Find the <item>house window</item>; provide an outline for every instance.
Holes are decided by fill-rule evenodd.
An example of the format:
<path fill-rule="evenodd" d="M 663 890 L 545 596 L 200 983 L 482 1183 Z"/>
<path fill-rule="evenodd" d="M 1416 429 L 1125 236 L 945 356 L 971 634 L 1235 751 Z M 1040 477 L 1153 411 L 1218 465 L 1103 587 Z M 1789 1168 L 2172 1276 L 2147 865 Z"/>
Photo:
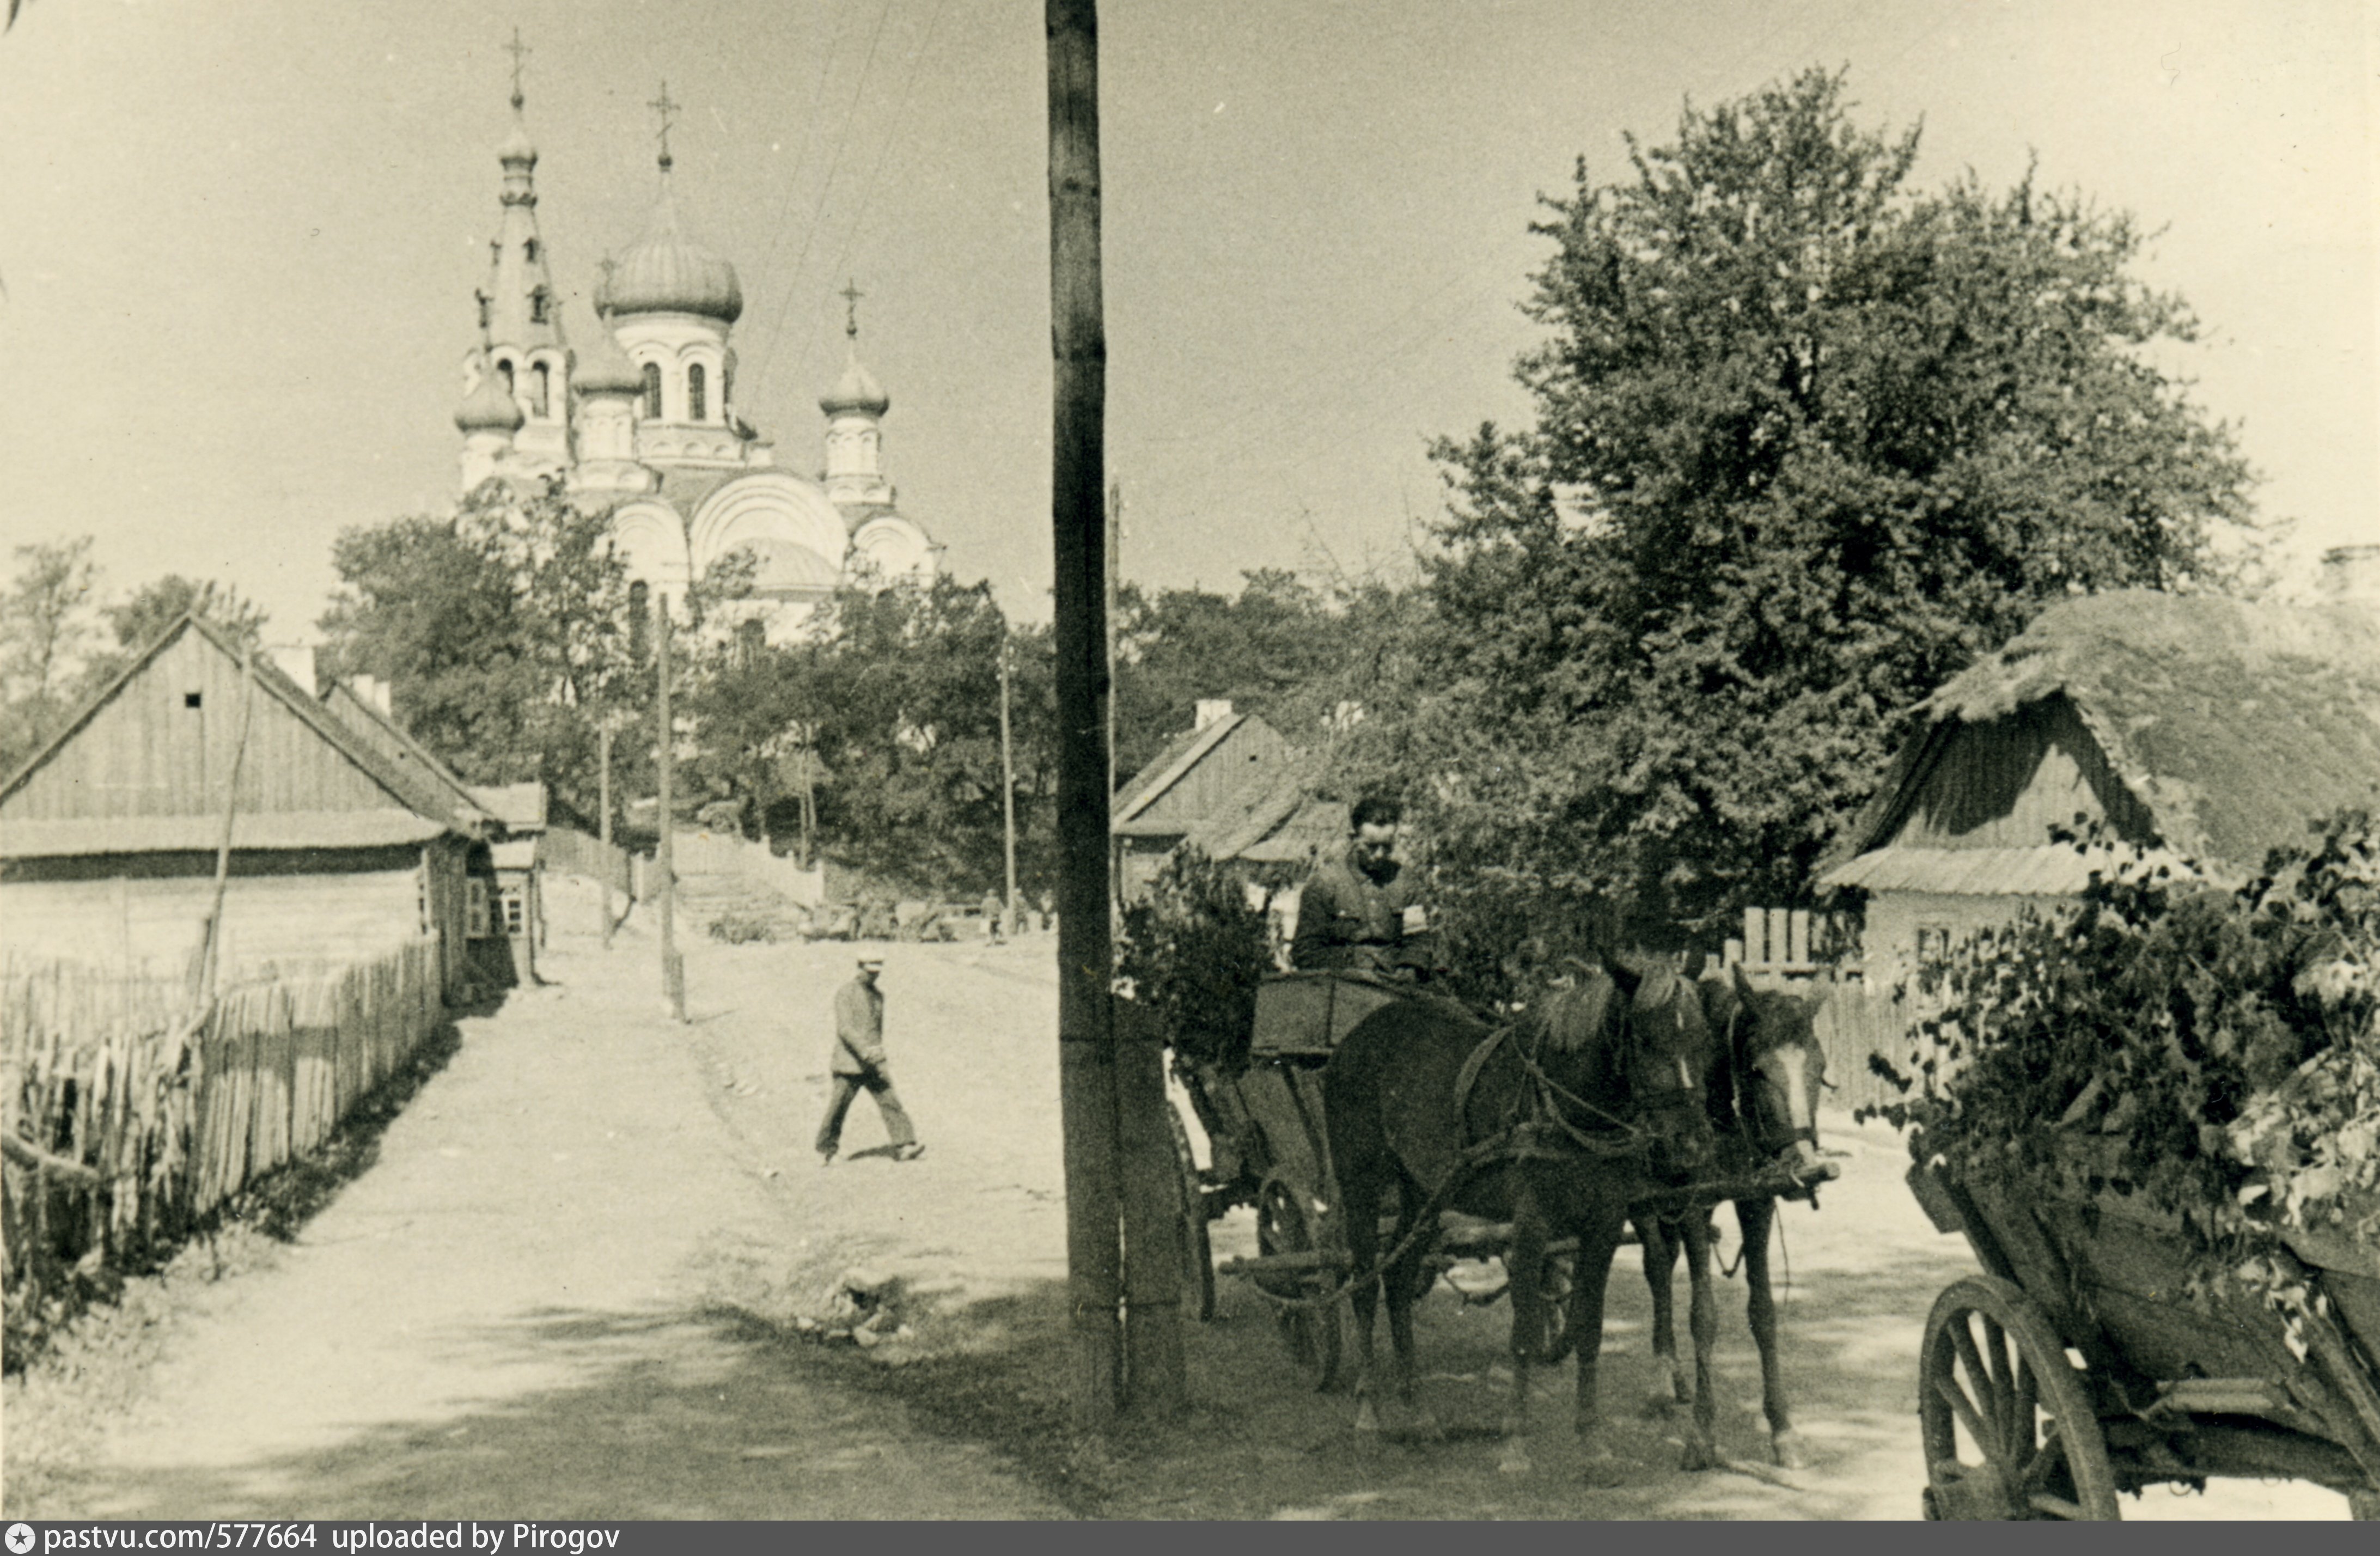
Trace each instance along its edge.
<path fill-rule="evenodd" d="M 550 366 L 541 361 L 535 364 L 531 371 L 531 412 L 541 419 L 549 414 Z"/>
<path fill-rule="evenodd" d="M 472 939 L 487 938 L 491 933 L 491 907 L 487 887 L 488 883 L 484 878 L 474 876 L 466 879 L 466 937 Z"/>
<path fill-rule="evenodd" d="M 203 705 L 202 692 L 191 691 L 184 694 L 184 705 L 186 709 L 201 710 Z"/>
<path fill-rule="evenodd" d="M 1949 960 L 1951 948 L 1951 934 L 1949 925 L 1941 923 L 1921 923 L 1916 930 L 1915 948 L 1917 964 L 1921 969 L 1935 969 L 1946 966 Z"/>
<path fill-rule="evenodd" d="M 704 420 L 707 413 L 706 371 L 703 366 L 698 363 L 688 367 L 687 377 L 688 419 L 698 422 Z"/>
<path fill-rule="evenodd" d="M 503 890 L 501 897 L 504 925 L 504 933 L 517 938 L 525 933 L 525 907 L 523 891 L 517 887 L 509 887 Z"/>
<path fill-rule="evenodd" d="M 662 415 L 662 376 L 658 365 L 647 362 L 642 369 L 643 395 L 642 416 L 649 420 L 659 420 Z"/>

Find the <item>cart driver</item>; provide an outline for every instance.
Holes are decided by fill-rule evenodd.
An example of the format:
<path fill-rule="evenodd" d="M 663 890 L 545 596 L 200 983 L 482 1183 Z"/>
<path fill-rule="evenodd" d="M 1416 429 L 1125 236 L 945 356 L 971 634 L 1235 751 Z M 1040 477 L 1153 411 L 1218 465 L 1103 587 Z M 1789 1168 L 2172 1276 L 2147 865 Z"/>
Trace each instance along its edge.
<path fill-rule="evenodd" d="M 1350 840 L 1342 857 L 1321 864 L 1303 887 L 1291 949 L 1292 966 L 1300 970 L 1358 970 L 1382 974 L 1411 974 L 1407 938 L 1425 929 L 1425 914 L 1417 902 L 1415 878 L 1394 856 L 1402 811 L 1397 799 L 1378 795 L 1362 797 L 1350 811 Z"/>

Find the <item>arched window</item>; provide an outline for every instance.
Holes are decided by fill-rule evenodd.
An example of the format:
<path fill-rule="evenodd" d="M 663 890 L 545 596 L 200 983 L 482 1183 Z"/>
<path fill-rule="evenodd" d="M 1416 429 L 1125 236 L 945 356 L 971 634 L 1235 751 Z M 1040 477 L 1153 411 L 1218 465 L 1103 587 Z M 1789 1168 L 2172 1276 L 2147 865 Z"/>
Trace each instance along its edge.
<path fill-rule="evenodd" d="M 662 416 L 662 377 L 660 369 L 657 364 L 648 363 L 642 367 L 643 395 L 642 417 L 648 420 L 659 420 Z"/>
<path fill-rule="evenodd" d="M 537 323 L 548 322 L 550 305 L 550 294 L 544 286 L 535 287 L 530 296 L 530 305 L 531 322 Z"/>
<path fill-rule="evenodd" d="M 533 237 L 526 239 L 524 245 L 526 261 L 532 263 L 537 261 L 539 254 L 539 240 Z"/>
<path fill-rule="evenodd" d="M 706 371 L 702 364 L 697 363 L 689 366 L 687 374 L 688 419 L 697 422 L 705 421 L 707 415 Z"/>
<path fill-rule="evenodd" d="M 533 365 L 531 371 L 531 413 L 540 419 L 549 415 L 550 369 L 547 363 L 540 361 Z"/>
<path fill-rule="evenodd" d="M 512 361 L 506 359 L 500 359 L 496 365 L 504 392 L 508 395 L 515 394 L 515 380 Z"/>
<path fill-rule="evenodd" d="M 738 628 L 739 648 L 743 663 L 748 666 L 758 662 L 765 646 L 765 626 L 759 617 L 750 617 L 740 623 Z"/>
<path fill-rule="evenodd" d="M 648 584 L 642 580 L 631 581 L 628 593 L 631 656 L 640 661 L 646 657 L 650 644 L 650 591 Z"/>

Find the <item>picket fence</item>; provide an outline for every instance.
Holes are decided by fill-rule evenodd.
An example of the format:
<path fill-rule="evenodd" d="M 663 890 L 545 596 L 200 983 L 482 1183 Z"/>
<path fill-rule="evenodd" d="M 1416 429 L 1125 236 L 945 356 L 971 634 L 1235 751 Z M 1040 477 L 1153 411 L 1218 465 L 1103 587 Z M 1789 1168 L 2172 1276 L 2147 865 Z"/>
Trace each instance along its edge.
<path fill-rule="evenodd" d="M 8 1145 L 0 1173 L 0 1279 L 12 1290 L 81 1260 L 113 1261 L 171 1240 L 267 1172 L 322 1145 L 357 1101 L 390 1076 L 443 1019 L 437 946 L 425 939 L 346 966 L 262 979 L 225 989 L 203 1021 L 189 1030 L 179 979 L 124 975 L 72 963 L 0 966 L 0 1131 Z"/>
<path fill-rule="evenodd" d="M 1871 982 L 1860 955 L 1857 924 L 1848 917 L 1800 909 L 1749 907 L 1743 910 L 1742 937 L 1728 939 L 1722 961 L 1742 966 L 1756 983 L 1806 992 L 1823 989 L 1828 996 L 1814 1023 L 1814 1032 L 1825 1052 L 1832 1101 L 1850 1110 L 1900 1100 L 1900 1093 L 1871 1068 L 1870 1055 L 1880 1054 L 1905 1071 L 1910 1059 L 1910 1031 L 1929 1009 L 1914 995 Z"/>
<path fill-rule="evenodd" d="M 540 861 L 547 869 L 600 882 L 608 877 L 614 891 L 633 893 L 632 856 L 623 847 L 573 828 L 556 825 L 549 827 L 540 839 Z"/>

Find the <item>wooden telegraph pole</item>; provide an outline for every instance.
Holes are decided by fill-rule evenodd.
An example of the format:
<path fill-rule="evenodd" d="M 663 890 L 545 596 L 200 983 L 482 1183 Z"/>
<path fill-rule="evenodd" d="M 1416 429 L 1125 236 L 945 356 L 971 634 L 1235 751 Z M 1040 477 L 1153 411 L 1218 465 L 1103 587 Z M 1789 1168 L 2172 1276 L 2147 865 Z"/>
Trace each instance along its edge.
<path fill-rule="evenodd" d="M 1109 856 L 1110 820 L 1103 419 L 1106 346 L 1102 324 L 1096 5 L 1093 0 L 1047 0 L 1054 395 L 1053 512 L 1058 768 L 1060 1041 L 1071 1316 L 1077 1338 L 1076 1424 L 1090 1430 L 1108 1427 L 1123 1401 L 1160 1415 L 1179 1408 L 1183 1396 L 1174 1165 L 1165 1121 L 1160 1051 L 1150 1042 L 1117 1045 L 1111 1004 L 1112 957 Z M 1148 1170 L 1152 1142 L 1165 1152 L 1161 1182 Z M 1119 1267 L 1130 1272 L 1119 1326 Z"/>
<path fill-rule="evenodd" d="M 612 817 L 612 748 L 613 732 L 607 714 L 599 724 L 599 808 L 600 874 L 601 881 L 601 942 L 607 952 L 612 948 L 614 932 L 614 919 L 609 862 L 613 834 Z"/>
<path fill-rule="evenodd" d="M 655 590 L 653 596 L 657 675 L 657 840 L 656 872 L 659 878 L 658 914 L 663 990 L 672 1020 L 682 1022 L 686 1018 L 683 961 L 674 942 L 674 882 L 673 836 L 674 732 L 671 701 L 671 626 L 666 596 Z"/>
<path fill-rule="evenodd" d="M 1011 645 L 1007 625 L 1002 619 L 1000 652 L 1000 713 L 1002 781 L 1005 881 L 1004 931 L 1014 932 L 1017 927 L 1018 902 L 1014 763 L 1012 735 Z"/>

